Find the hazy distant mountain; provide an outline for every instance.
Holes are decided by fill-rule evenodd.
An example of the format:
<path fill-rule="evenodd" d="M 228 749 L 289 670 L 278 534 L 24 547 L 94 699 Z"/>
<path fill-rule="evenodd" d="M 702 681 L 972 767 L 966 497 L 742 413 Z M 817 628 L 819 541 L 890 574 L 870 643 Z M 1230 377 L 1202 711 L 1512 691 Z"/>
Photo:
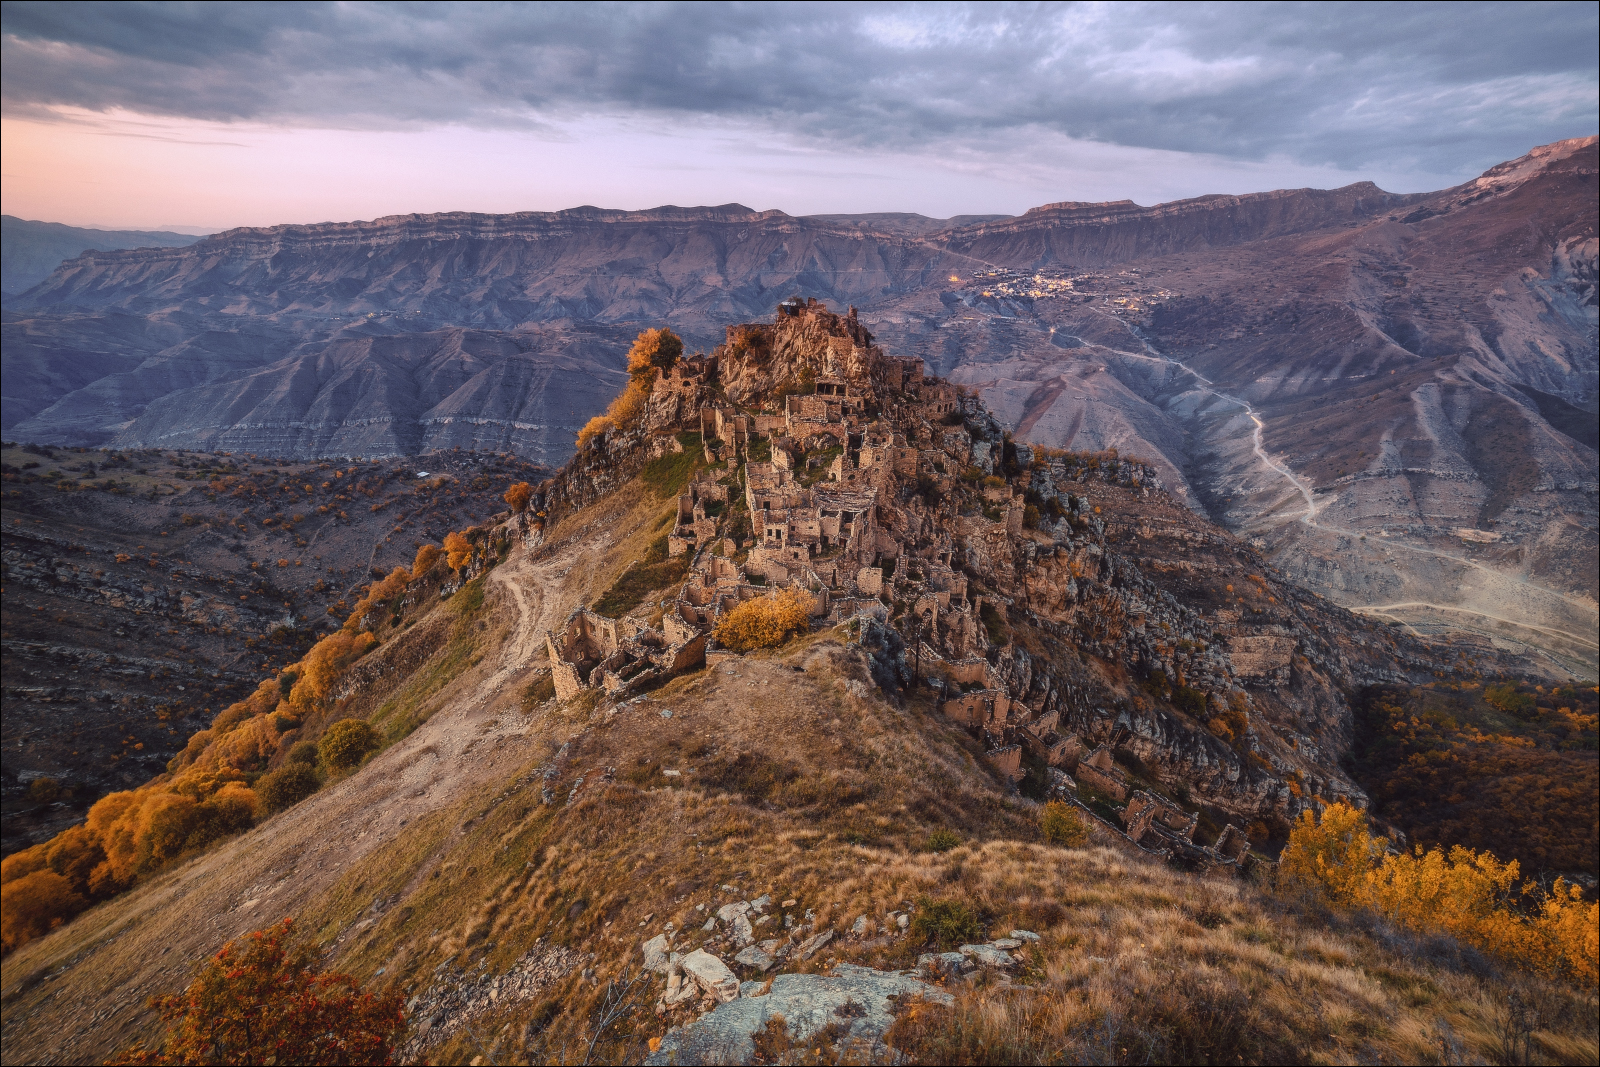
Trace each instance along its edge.
<path fill-rule="evenodd" d="M 8 295 L 22 292 L 46 278 L 64 261 L 91 249 L 106 250 L 141 247 L 181 247 L 194 243 L 200 237 L 174 232 L 105 230 L 75 227 L 57 223 L 26 220 L 4 214 L 0 219 L 0 282 L 0 288 Z"/>
<path fill-rule="evenodd" d="M 862 214 L 827 214 L 804 216 L 810 220 L 828 223 L 854 224 L 864 229 L 874 229 L 892 233 L 926 234 L 981 223 L 1008 219 L 1014 216 L 1001 214 L 981 215 L 959 215 L 944 219 L 932 218 L 915 213 L 879 212 Z"/>
<path fill-rule="evenodd" d="M 1423 625 L 1473 625 L 1494 638 L 1533 639 L 1589 662 L 1595 658 L 1597 452 L 1596 139 L 1547 145 L 1452 190 L 1395 196 L 1371 184 L 1200 198 L 1143 208 L 1130 202 L 1044 205 L 1020 215 L 932 219 L 912 214 L 795 216 L 733 204 L 719 207 L 393 216 L 372 221 L 231 230 L 182 247 L 101 250 L 72 259 L 4 311 L 5 436 L 51 443 L 239 449 L 268 454 L 393 454 L 459 445 L 513 450 L 554 466 L 570 454 L 572 435 L 614 392 L 632 331 L 665 323 L 708 349 L 731 323 L 769 318 L 773 304 L 795 294 L 851 305 L 892 352 L 921 356 L 933 371 L 981 391 L 1021 441 L 1079 449 L 1114 448 L 1150 459 L 1180 500 L 1254 539 L 1299 581 L 1332 597 Z"/>

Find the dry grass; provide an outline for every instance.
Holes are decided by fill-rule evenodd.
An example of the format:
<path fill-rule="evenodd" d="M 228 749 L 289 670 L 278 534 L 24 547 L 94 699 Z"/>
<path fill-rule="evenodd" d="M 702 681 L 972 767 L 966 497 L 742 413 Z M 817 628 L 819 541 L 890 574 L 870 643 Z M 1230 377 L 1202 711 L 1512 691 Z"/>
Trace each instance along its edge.
<path fill-rule="evenodd" d="M 1468 953 L 1285 901 L 1243 879 L 1197 878 L 1154 862 L 1096 829 L 1083 849 L 1046 845 L 1033 806 L 990 773 L 975 744 L 918 697 L 896 706 L 872 690 L 861 651 L 835 630 L 675 680 L 618 710 L 593 697 L 523 713 L 520 698 L 531 672 L 483 691 L 490 665 L 470 669 L 435 698 L 449 702 L 413 735 L 339 787 L 311 799 L 240 842 L 172 872 L 16 954 L 5 966 L 6 1051 L 43 1025 L 106 1026 L 94 1014 L 115 1008 L 118 1044 L 149 1023 L 135 1004 L 149 993 L 179 988 L 177 967 L 150 967 L 176 929 L 201 929 L 171 961 L 191 960 L 238 932 L 241 887 L 331 862 L 339 833 L 377 834 L 383 847 L 362 844 L 296 897 L 300 928 L 327 948 L 332 966 L 419 994 L 463 971 L 502 974 L 538 945 L 560 944 L 589 960 L 528 997 L 502 1000 L 424 1051 L 429 1062 L 569 1060 L 587 1040 L 607 982 L 639 964 L 639 943 L 673 923 L 679 951 L 701 944 L 731 956 L 701 925 L 718 904 L 763 894 L 796 902 L 759 931 L 781 930 L 784 916 L 839 930 L 935 899 L 969 907 L 990 937 L 1020 926 L 1042 935 L 1016 984 L 958 985 L 955 1009 L 905 1011 L 894 1037 L 916 1062 L 1499 1062 L 1517 1034 L 1508 1021 L 1514 983 Z M 554 535 L 587 539 L 585 550 L 562 556 L 546 619 L 605 588 L 653 535 L 661 504 L 641 489 L 566 520 Z M 1594 1003 L 1544 983 L 1514 986 L 1534 1029 L 1520 1038 L 1538 1060 L 1595 1063 Z M 823 969 L 836 959 L 889 968 L 912 966 L 923 947 L 908 936 L 841 937 L 800 969 Z M 597 1046 L 600 1060 L 617 1059 L 674 1023 L 651 1012 L 659 981 L 639 1011 L 626 1014 Z M 397 784 L 428 766 L 435 782 L 455 782 L 447 801 L 425 805 Z M 374 775 L 394 779 L 395 789 L 350 806 Z M 938 853 L 924 847 L 935 831 L 954 833 L 962 843 Z M 46 977 L 98 952 L 94 967 Z M 76 1049 L 104 1049 L 106 1039 L 84 1039 Z M 567 757 L 544 777 L 563 744 Z"/>
<path fill-rule="evenodd" d="M 822 634 L 769 657 L 677 680 L 635 705 L 574 730 L 573 757 L 560 777 L 554 808 L 514 790 L 479 809 L 479 821 L 449 847 L 448 869 L 406 900 L 410 915 L 391 932 L 375 926 L 349 958 L 352 967 L 425 987 L 441 964 L 503 972 L 542 937 L 593 954 L 594 983 L 572 973 L 527 1003 L 505 1005 L 427 1054 L 435 1062 L 461 1062 L 480 1054 L 486 1035 L 499 1035 L 498 1056 L 556 1058 L 581 1040 L 605 979 L 638 965 L 638 944 L 672 922 L 683 950 L 713 938 L 697 929 L 720 903 L 765 893 L 837 929 L 930 899 L 959 901 L 974 910 L 990 937 L 1020 926 L 1043 936 L 1017 986 L 960 986 L 956 1010 L 913 1012 L 895 1036 L 918 1062 L 1437 1062 L 1442 1041 L 1469 1056 L 1492 1057 L 1495 1019 L 1511 992 L 1506 980 L 1456 952 L 1395 941 L 1392 933 L 1305 911 L 1237 878 L 1196 878 L 1102 841 L 1084 849 L 1044 845 L 1027 803 L 1006 797 L 974 762 L 964 737 L 914 701 L 902 708 L 850 692 L 862 664 L 836 634 Z M 1548 1003 L 1534 1045 L 1553 1061 L 1594 1062 L 1595 1034 L 1583 1026 L 1582 999 L 1536 983 Z M 800 969 L 821 969 L 838 959 L 889 968 L 912 966 L 923 946 L 906 937 L 839 941 Z M 619 1049 L 661 1032 L 667 1024 L 646 1009 L 609 1035 Z M 919 847 L 936 828 L 957 828 L 967 843 L 938 854 Z M 615 768 L 615 781 L 595 787 L 607 768 Z M 578 776 L 585 788 L 564 803 Z"/>

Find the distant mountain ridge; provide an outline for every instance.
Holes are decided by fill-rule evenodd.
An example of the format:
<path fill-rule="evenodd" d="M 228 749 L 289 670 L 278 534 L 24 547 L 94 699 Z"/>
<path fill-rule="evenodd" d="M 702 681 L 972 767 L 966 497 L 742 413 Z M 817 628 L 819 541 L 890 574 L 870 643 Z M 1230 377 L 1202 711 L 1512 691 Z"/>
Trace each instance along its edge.
<path fill-rule="evenodd" d="M 87 251 L 5 306 L 4 434 L 42 443 L 237 449 L 272 454 L 395 454 L 449 447 L 512 450 L 554 466 L 570 455 L 574 433 L 613 393 L 629 336 L 644 326 L 670 325 L 691 347 L 710 348 L 729 324 L 766 318 L 774 304 L 796 294 L 859 308 L 861 321 L 892 348 L 982 395 L 1019 440 L 1055 447 L 1114 449 L 1149 459 L 1178 500 L 1260 543 L 1296 580 L 1346 602 L 1429 627 L 1482 619 L 1483 634 L 1556 643 L 1581 662 L 1600 657 L 1595 641 L 1597 456 L 1592 428 L 1600 405 L 1596 286 L 1596 138 L 1545 145 L 1450 190 L 1401 196 L 1371 185 L 1206 196 L 1146 207 L 1129 202 L 1044 204 L 1019 216 L 931 219 L 911 213 L 799 216 L 741 205 L 390 216 L 369 221 L 234 229 L 182 247 Z"/>
<path fill-rule="evenodd" d="M 201 237 L 168 231 L 108 230 L 68 226 L 60 223 L 26 220 L 10 215 L 0 216 L 0 280 L 0 289 L 9 295 L 22 292 L 49 277 L 60 264 L 90 249 L 109 250 L 134 247 L 180 247 L 195 243 Z"/>

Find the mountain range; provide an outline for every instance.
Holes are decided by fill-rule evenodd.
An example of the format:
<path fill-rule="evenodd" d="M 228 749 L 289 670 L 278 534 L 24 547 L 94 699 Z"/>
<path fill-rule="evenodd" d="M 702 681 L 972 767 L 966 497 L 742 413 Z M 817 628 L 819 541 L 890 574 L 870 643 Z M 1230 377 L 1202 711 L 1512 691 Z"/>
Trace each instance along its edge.
<path fill-rule="evenodd" d="M 43 281 L 63 262 L 89 250 L 109 250 L 144 247 L 179 247 L 199 241 L 199 236 L 168 231 L 109 230 L 68 226 L 60 223 L 27 220 L 4 214 L 0 219 L 0 289 L 7 295 L 19 293 Z"/>
<path fill-rule="evenodd" d="M 575 432 L 621 388 L 627 342 L 642 326 L 671 325 L 691 347 L 711 347 L 727 324 L 765 317 L 774 303 L 796 294 L 857 307 L 862 321 L 883 343 L 982 395 L 1019 441 L 1054 447 L 1121 450 L 1149 461 L 1178 500 L 1249 539 L 1293 579 L 1344 604 L 1427 631 L 1468 630 L 1510 647 L 1542 649 L 1568 668 L 1592 675 L 1596 658 L 1597 510 L 1596 139 L 1546 145 L 1451 190 L 1397 196 L 1370 185 L 1197 198 L 1163 205 L 1051 203 L 1015 217 L 807 216 L 724 207 L 393 216 L 366 222 L 236 229 L 178 247 L 86 251 L 4 305 L 4 435 L 52 445 L 189 448 L 297 457 L 406 455 L 455 447 L 512 451 L 553 466 L 570 456 Z"/>

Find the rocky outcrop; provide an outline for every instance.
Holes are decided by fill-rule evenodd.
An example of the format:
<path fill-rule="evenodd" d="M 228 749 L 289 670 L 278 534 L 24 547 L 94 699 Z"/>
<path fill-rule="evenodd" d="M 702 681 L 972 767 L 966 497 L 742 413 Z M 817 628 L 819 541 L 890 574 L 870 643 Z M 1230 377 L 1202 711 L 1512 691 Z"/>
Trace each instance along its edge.
<path fill-rule="evenodd" d="M 828 1062 L 877 1062 L 884 1054 L 883 1035 L 893 1023 L 896 1002 L 919 998 L 935 1004 L 952 1004 L 953 997 L 934 986 L 907 975 L 841 963 L 826 974 L 781 974 L 751 995 L 729 1000 L 694 1021 L 667 1033 L 646 1059 L 646 1064 L 679 1065 L 754 1062 L 756 1034 L 772 1042 L 775 1029 L 784 1048 L 814 1047 L 820 1034 L 829 1044 Z"/>

